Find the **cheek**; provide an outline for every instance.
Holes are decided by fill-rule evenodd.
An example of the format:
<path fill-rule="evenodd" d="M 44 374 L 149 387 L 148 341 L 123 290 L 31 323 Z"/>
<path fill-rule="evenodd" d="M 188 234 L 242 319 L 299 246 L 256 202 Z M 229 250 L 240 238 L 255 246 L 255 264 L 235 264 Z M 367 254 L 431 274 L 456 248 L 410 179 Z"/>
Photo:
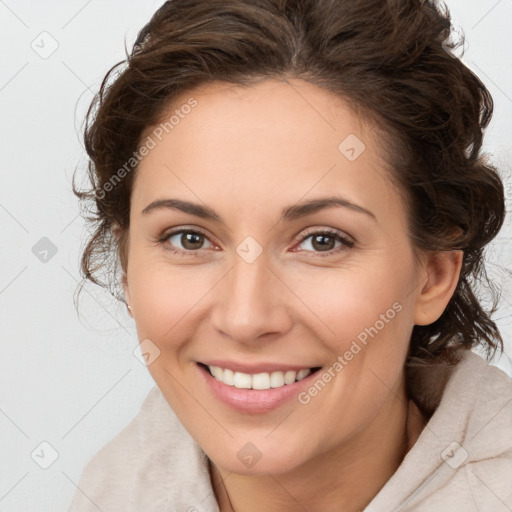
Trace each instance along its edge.
<path fill-rule="evenodd" d="M 314 382 L 297 398 L 309 417 L 325 419 L 321 442 L 322 449 L 328 450 L 341 439 L 353 436 L 371 422 L 382 407 L 398 391 L 396 386 L 400 380 L 412 330 L 410 300 L 408 296 L 409 278 L 407 264 L 402 265 L 403 273 L 393 272 L 392 266 L 384 266 L 386 272 L 375 266 L 353 267 L 344 272 L 330 272 L 329 278 L 303 281 L 297 293 L 306 298 L 309 308 L 315 312 L 314 327 L 319 349 L 327 349 L 329 354 L 325 367 Z"/>
<path fill-rule="evenodd" d="M 352 342 L 358 339 L 360 346 L 365 346 L 365 342 L 376 337 L 383 338 L 393 338 L 395 343 L 400 341 L 396 337 L 400 333 L 400 339 L 407 339 L 407 331 L 410 327 L 408 296 L 411 276 L 405 261 L 401 272 L 395 271 L 391 265 L 355 266 L 349 269 L 322 269 L 322 272 L 311 273 L 308 277 L 302 277 L 294 289 L 299 297 L 303 297 L 308 309 L 304 308 L 305 314 L 313 319 L 317 335 L 328 345 L 332 352 L 338 355 L 350 349 Z"/>
<path fill-rule="evenodd" d="M 172 265 L 162 257 L 153 258 L 141 252 L 140 258 L 135 254 L 130 263 L 128 278 L 131 301 L 139 340 L 149 339 L 171 358 L 184 355 L 190 340 L 198 337 L 198 329 L 208 323 L 203 320 L 209 313 L 208 309 L 215 297 L 215 287 L 219 285 L 219 279 L 226 273 L 207 265 L 202 266 L 192 265 Z"/>
<path fill-rule="evenodd" d="M 187 322 L 180 322 L 200 300 L 205 291 L 197 287 L 198 281 L 193 275 L 193 271 L 173 270 L 163 262 L 153 261 L 149 259 L 140 259 L 134 254 L 130 263 L 128 275 L 128 281 L 132 305 L 135 315 L 138 333 L 141 339 L 147 337 L 159 344 L 164 343 L 166 339 L 173 339 L 171 332 L 180 327 Z"/>

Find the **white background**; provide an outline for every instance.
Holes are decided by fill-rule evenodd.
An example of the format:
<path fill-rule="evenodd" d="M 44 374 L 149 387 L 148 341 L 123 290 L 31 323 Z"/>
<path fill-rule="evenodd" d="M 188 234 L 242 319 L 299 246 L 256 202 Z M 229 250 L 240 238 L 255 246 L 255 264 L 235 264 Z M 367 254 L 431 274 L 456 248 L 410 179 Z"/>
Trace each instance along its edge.
<path fill-rule="evenodd" d="M 122 305 L 116 304 L 109 294 L 89 286 L 83 295 L 78 316 L 72 301 L 79 277 L 78 259 L 85 232 L 71 188 L 71 177 L 76 166 L 85 167 L 84 154 L 79 137 L 84 114 L 106 71 L 124 57 L 124 40 L 130 48 L 138 31 L 162 2 L 153 0 L 142 2 L 83 0 L 42 2 L 15 0 L 0 0 L 0 221 L 0 328 L 1 337 L 0 380 L 0 512 L 64 511 L 68 507 L 86 462 L 134 417 L 153 383 L 148 371 L 132 354 L 137 341 L 133 325 Z M 486 149 L 494 154 L 493 161 L 509 176 L 511 172 L 512 142 L 512 0 L 448 0 L 456 25 L 462 26 L 468 42 L 464 62 L 476 72 L 490 90 L 495 101 L 495 115 L 487 132 Z M 503 286 L 502 306 L 496 317 L 508 344 L 507 352 L 512 354 L 512 309 L 511 278 L 495 264 L 512 269 L 511 221 L 508 217 L 506 226 L 490 253 L 493 261 L 488 270 Z M 46 236 L 58 252 L 45 263 L 38 259 L 31 248 Z M 42 469 L 30 456 L 37 447 L 35 460 L 50 462 L 51 448 L 38 445 L 45 440 L 58 452 L 58 459 L 47 469 Z M 30 45 L 39 45 L 38 51 L 47 51 L 58 42 L 56 51 L 44 60 Z M 506 177 L 509 210 L 512 203 L 512 178 Z M 496 363 L 510 373 L 510 361 L 504 358 Z"/>

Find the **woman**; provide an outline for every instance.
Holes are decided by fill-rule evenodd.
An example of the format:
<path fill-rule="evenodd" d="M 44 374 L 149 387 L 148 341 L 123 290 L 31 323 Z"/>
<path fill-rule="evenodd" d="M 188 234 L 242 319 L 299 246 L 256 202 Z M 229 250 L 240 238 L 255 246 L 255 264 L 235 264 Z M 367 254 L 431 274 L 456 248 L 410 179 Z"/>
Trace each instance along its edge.
<path fill-rule="evenodd" d="M 228 0 L 175 0 L 165 3 L 142 30 L 126 63 L 109 71 L 89 112 L 85 134 L 91 189 L 76 193 L 96 206 L 96 230 L 82 257 L 83 275 L 99 285 L 108 273 L 135 322 L 143 358 L 156 384 L 133 421 L 95 456 L 85 470 L 70 511 L 274 511 L 509 510 L 512 506 L 511 380 L 469 350 L 480 345 L 490 356 L 503 346 L 499 331 L 474 294 L 474 286 L 483 276 L 483 248 L 497 235 L 505 216 L 503 185 L 496 170 L 481 156 L 482 134 L 492 115 L 492 99 L 481 81 L 450 53 L 450 15 L 430 1 Z"/>

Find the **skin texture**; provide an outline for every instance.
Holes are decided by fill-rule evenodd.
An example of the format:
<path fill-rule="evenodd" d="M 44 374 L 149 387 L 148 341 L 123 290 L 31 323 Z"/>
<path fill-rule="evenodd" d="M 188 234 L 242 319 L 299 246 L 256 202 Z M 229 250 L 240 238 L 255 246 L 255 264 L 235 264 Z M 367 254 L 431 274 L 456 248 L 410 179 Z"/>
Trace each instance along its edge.
<path fill-rule="evenodd" d="M 455 289 L 462 259 L 460 251 L 416 256 L 407 234 L 407 211 L 380 157 L 377 133 L 362 122 L 347 103 L 314 85 L 296 79 L 288 81 L 265 80 L 249 88 L 217 83 L 188 92 L 174 101 L 170 113 L 193 96 L 198 105 L 158 142 L 140 164 L 133 187 L 124 282 L 126 298 L 134 318 L 140 340 L 149 339 L 160 349 L 160 355 L 148 368 L 173 410 L 213 463 L 212 476 L 221 511 L 294 511 L 304 507 L 307 511 L 362 510 L 391 476 L 422 428 L 422 421 L 408 422 L 408 406 L 403 369 L 413 324 L 430 324 L 441 315 Z M 196 361 L 220 359 L 249 363 L 268 362 L 327 368 L 349 349 L 359 334 L 377 322 L 395 303 L 401 309 L 307 405 L 294 399 L 265 414 L 250 414 L 234 411 L 216 399 L 200 377 Z M 372 212 L 373 216 L 344 207 L 329 207 L 298 219 L 278 221 L 282 209 L 300 202 L 336 194 Z M 223 218 L 223 223 L 166 208 L 141 213 L 152 201 L 174 197 L 212 208 Z M 337 147 L 351 133 L 365 144 L 365 150 L 352 162 Z M 330 238 L 324 247 L 305 236 L 332 228 L 353 242 L 352 248 Z M 250 235 L 264 251 L 250 264 L 237 253 L 237 247 Z M 236 454 L 248 441 L 256 447 L 262 458 L 252 467 L 245 466 Z M 180 234 L 160 243 L 162 236 L 182 227 L 204 233 L 190 246 Z M 168 249 L 173 246 L 184 254 L 179 256 Z"/>

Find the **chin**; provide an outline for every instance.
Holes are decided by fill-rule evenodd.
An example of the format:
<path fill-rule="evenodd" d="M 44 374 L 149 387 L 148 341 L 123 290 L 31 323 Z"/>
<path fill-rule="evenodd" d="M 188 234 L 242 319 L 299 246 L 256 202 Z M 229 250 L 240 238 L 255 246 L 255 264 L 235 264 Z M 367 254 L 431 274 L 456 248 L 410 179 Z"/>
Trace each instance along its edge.
<path fill-rule="evenodd" d="M 250 441 L 242 442 L 235 442 L 236 446 L 241 445 L 240 449 L 228 452 L 227 451 L 209 456 L 216 466 L 226 471 L 245 476 L 263 476 L 269 474 L 275 475 L 289 472 L 306 462 L 304 458 L 304 446 L 296 447 L 284 441 L 280 442 L 280 449 L 267 441 L 266 443 L 261 442 L 251 443 Z M 300 459 L 296 456 L 300 454 Z"/>

